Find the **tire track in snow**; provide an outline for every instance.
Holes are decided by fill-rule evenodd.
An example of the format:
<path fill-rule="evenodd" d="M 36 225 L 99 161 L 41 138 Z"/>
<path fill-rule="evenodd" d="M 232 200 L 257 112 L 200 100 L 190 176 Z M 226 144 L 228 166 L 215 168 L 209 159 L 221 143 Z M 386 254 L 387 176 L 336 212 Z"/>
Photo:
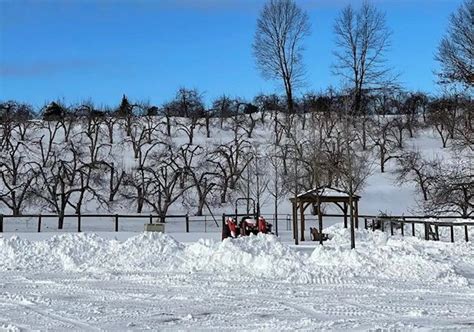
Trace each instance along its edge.
<path fill-rule="evenodd" d="M 51 321 L 61 323 L 67 326 L 63 326 L 67 328 L 71 327 L 89 331 L 103 331 L 100 329 L 83 322 L 76 319 L 65 317 L 61 315 L 51 312 L 51 309 L 43 309 L 40 307 L 35 305 L 34 303 L 28 304 L 17 302 L 10 301 L 5 303 L 5 304 L 14 306 L 22 308 L 25 310 L 36 313 L 37 315 L 42 316 L 46 318 L 46 322 L 51 323 Z"/>

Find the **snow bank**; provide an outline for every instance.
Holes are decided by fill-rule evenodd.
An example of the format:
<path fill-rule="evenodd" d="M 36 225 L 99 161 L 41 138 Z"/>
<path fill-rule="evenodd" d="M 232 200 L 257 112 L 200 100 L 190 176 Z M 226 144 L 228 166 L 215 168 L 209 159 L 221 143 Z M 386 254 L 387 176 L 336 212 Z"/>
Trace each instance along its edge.
<path fill-rule="evenodd" d="M 208 240 L 201 240 L 187 247 L 185 251 L 188 262 L 184 265 L 192 271 L 222 272 L 266 278 L 275 279 L 284 281 L 305 283 L 314 281 L 314 274 L 306 263 L 308 258 L 307 255 L 302 254 L 279 242 L 276 237 L 262 234 L 236 239 L 227 239 L 221 242 L 216 243 Z"/>
<path fill-rule="evenodd" d="M 62 271 L 102 273 L 136 273 L 145 272 L 190 273 L 203 272 L 241 280 L 262 278 L 294 283 L 340 283 L 358 277 L 375 280 L 400 280 L 442 283 L 448 285 L 466 285 L 469 281 L 462 275 L 471 273 L 474 269 L 474 246 L 470 243 L 455 243 L 429 242 L 411 237 L 390 237 L 385 233 L 360 230 L 357 233 L 357 250 L 349 250 L 349 231 L 337 225 L 326 230 L 334 237 L 323 246 L 317 246 L 309 256 L 280 242 L 275 236 L 261 235 L 222 241 L 203 240 L 187 245 L 178 242 L 168 235 L 160 233 L 143 233 L 125 241 L 107 240 L 93 234 L 63 234 L 44 241 L 27 241 L 16 236 L 9 239 L 0 238 L 0 271 L 17 270 L 37 272 Z"/>
<path fill-rule="evenodd" d="M 349 250 L 350 229 L 343 229 L 340 225 L 336 225 L 326 230 L 333 235 L 330 245 L 316 247 L 310 258 L 313 264 L 322 268 L 333 269 L 335 273 L 356 277 L 360 277 L 376 279 L 385 279 L 412 280 L 430 282 L 441 282 L 454 285 L 467 285 L 468 281 L 456 268 L 457 263 L 467 264 L 474 270 L 474 257 L 473 252 L 474 246 L 470 243 L 459 242 L 454 244 L 443 242 L 426 241 L 416 237 L 391 236 L 387 233 L 362 230 L 356 231 L 356 250 Z"/>
<path fill-rule="evenodd" d="M 42 241 L 28 241 L 15 236 L 9 239 L 0 239 L 0 270 L 16 270 L 49 271 L 63 270 L 68 271 L 94 271 L 98 272 L 119 271 L 129 271 L 152 270 L 164 266 L 172 270 L 178 266 L 180 254 L 183 250 L 184 246 L 169 236 L 161 233 L 144 233 L 131 238 L 123 242 L 104 239 L 94 234 L 78 233 L 80 234 L 64 234 L 55 236 L 48 240 Z"/>

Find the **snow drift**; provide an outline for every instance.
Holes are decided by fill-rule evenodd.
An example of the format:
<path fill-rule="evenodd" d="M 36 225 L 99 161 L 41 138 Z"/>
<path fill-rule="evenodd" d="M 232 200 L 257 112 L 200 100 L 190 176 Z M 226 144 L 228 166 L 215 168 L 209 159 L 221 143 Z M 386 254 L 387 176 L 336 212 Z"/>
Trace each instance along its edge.
<path fill-rule="evenodd" d="M 474 246 L 470 243 L 457 243 L 429 242 L 412 237 L 389 237 L 386 233 L 365 231 L 361 230 L 357 232 L 357 249 L 349 250 L 349 230 L 334 226 L 328 230 L 334 237 L 323 246 L 317 246 L 309 255 L 282 243 L 274 236 L 261 234 L 254 236 L 217 242 L 210 240 L 203 240 L 190 244 L 179 243 L 169 235 L 160 233 L 142 233 L 123 242 L 101 238 L 97 235 L 84 233 L 58 235 L 44 241 L 29 241 L 16 236 L 8 239 L 0 238 L 0 271 L 16 270 L 38 272 L 62 271 L 99 273 L 104 274 L 154 272 L 177 273 L 210 273 L 239 280 L 251 278 L 252 280 L 262 278 L 284 282 L 299 283 L 354 282 L 354 277 L 359 277 L 369 283 L 371 279 L 383 280 L 400 279 L 409 281 L 436 282 L 448 285 L 465 285 L 469 282 L 463 274 L 466 269 L 470 271 L 474 270 Z"/>

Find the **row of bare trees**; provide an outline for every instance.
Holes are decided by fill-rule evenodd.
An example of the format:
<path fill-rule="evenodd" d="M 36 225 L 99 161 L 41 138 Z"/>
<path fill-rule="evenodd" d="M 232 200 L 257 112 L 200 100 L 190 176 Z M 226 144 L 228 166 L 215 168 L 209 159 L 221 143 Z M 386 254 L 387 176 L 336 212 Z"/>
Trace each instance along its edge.
<path fill-rule="evenodd" d="M 405 139 L 415 135 L 420 128 L 436 125 L 430 122 L 433 107 L 417 107 L 413 113 L 392 115 L 355 116 L 347 117 L 340 109 L 348 105 L 328 96 L 314 100 L 318 111 L 310 111 L 313 104 L 307 103 L 308 113 L 293 115 L 289 123 L 287 113 L 278 111 L 247 114 L 237 114 L 224 118 L 187 118 L 167 116 L 144 116 L 111 114 L 105 115 L 90 111 L 71 117 L 62 117 L 52 120 L 35 120 L 25 115 L 25 105 L 11 102 L 2 104 L 0 159 L 1 181 L 0 201 L 15 214 L 34 209 L 47 209 L 62 215 L 69 209 L 80 214 L 85 205 L 113 209 L 127 202 L 134 202 L 137 212 L 151 210 L 165 215 L 173 203 L 180 202 L 200 215 L 211 206 L 228 203 L 230 198 L 238 193 L 245 195 L 250 194 L 263 204 L 273 199 L 276 208 L 279 202 L 295 189 L 304 190 L 324 185 L 337 187 L 358 192 L 374 167 L 374 156 L 378 156 L 380 171 L 384 172 L 386 164 L 390 159 L 399 160 L 401 170 L 406 163 Z M 457 151 L 473 149 L 469 142 L 473 130 L 465 130 L 466 126 L 472 125 L 471 113 L 460 106 L 456 116 L 450 123 L 455 127 L 447 133 L 463 144 L 452 145 Z M 410 177 L 420 185 L 425 201 L 429 197 L 422 175 Z M 404 104 L 411 104 L 411 95 Z M 351 188 L 346 180 L 350 174 Z M 444 110 L 435 108 L 436 112 Z"/>

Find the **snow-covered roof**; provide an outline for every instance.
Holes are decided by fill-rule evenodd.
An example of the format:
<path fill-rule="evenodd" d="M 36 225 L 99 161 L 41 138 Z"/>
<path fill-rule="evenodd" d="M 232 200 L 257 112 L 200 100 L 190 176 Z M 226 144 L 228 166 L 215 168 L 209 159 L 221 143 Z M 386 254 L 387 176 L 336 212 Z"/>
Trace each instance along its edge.
<path fill-rule="evenodd" d="M 298 197 L 307 197 L 311 196 L 320 197 L 335 197 L 348 198 L 349 194 L 346 192 L 340 189 L 329 187 L 322 187 L 318 188 L 315 188 L 305 192 L 298 195 Z M 354 195 L 352 196 L 355 197 L 360 198 L 360 196 Z"/>

